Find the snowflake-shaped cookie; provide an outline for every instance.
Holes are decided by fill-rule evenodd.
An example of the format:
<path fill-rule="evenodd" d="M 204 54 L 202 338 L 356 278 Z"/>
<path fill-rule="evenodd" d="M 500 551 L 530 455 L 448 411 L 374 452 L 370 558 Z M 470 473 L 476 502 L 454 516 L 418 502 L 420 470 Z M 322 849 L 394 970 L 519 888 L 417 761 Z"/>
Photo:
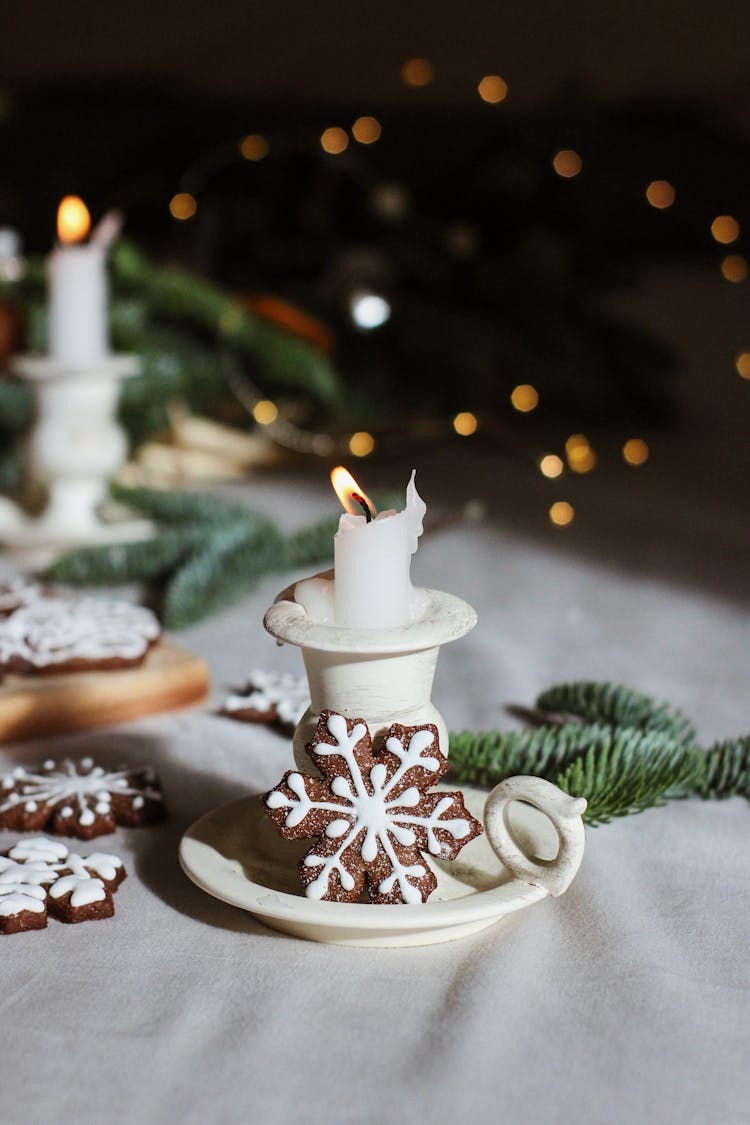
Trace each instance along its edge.
<path fill-rule="evenodd" d="M 229 695 L 224 701 L 223 714 L 246 723 L 276 723 L 288 733 L 292 732 L 310 705 L 310 690 L 305 676 L 294 676 L 287 672 L 265 672 L 257 669 L 249 674 L 246 690 Z"/>
<path fill-rule="evenodd" d="M 160 635 L 160 626 L 154 614 L 146 608 L 126 602 L 85 596 L 66 595 L 57 597 L 44 597 L 20 606 L 0 621 L 0 671 L 23 674 L 79 671 L 128 667 L 141 662 Z"/>
<path fill-rule="evenodd" d="M 88 757 L 77 762 L 48 760 L 34 770 L 17 767 L 0 779 L 0 827 L 21 831 L 38 831 L 45 828 L 58 834 L 87 839 L 113 832 L 117 825 L 134 827 L 157 820 L 165 813 L 158 781 L 151 769 L 136 769 L 125 767 L 109 772 Z"/>
<path fill-rule="evenodd" d="M 335 712 L 323 711 L 308 752 L 323 775 L 323 780 L 292 770 L 264 798 L 267 810 L 285 839 L 319 838 L 297 867 L 308 897 L 333 901 L 357 902 L 366 884 L 373 903 L 416 903 L 425 901 L 437 884 L 436 877 L 424 860 L 423 852 L 444 860 L 453 860 L 464 845 L 483 831 L 465 807 L 461 793 L 427 793 L 449 767 L 439 748 L 438 731 L 433 724 L 409 727 L 391 725 L 383 750 L 374 750 L 368 726 L 362 719 L 350 720 Z"/>
<path fill-rule="evenodd" d="M 41 585 L 33 579 L 22 576 L 16 576 L 0 580 L 0 617 L 5 617 L 20 607 L 36 601 L 43 597 L 45 592 Z"/>
<path fill-rule="evenodd" d="M 97 852 L 85 857 L 72 853 L 60 841 L 42 837 L 21 840 L 4 855 L 0 855 L 0 935 L 47 927 L 48 915 L 68 923 L 111 917 L 114 912 L 113 893 L 126 876 L 125 868 L 117 856 Z"/>

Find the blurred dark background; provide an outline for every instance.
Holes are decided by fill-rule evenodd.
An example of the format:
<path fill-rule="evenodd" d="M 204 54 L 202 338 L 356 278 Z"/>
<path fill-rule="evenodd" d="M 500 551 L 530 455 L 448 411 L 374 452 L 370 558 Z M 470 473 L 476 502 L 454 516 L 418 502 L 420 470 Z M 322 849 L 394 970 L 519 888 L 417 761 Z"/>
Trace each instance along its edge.
<path fill-rule="evenodd" d="M 570 474 L 557 488 L 581 509 L 601 507 L 604 496 L 636 489 L 653 509 L 735 535 L 743 525 L 750 382 L 746 227 L 750 220 L 750 7 L 736 4 L 597 3 L 365 5 L 148 4 L 138 0 L 125 5 L 38 2 L 5 10 L 2 37 L 0 224 L 19 230 L 30 255 L 46 253 L 53 239 L 56 203 L 68 191 L 84 196 L 95 219 L 113 205 L 126 211 L 128 236 L 159 266 L 177 264 L 255 303 L 269 295 L 282 303 L 272 317 L 323 350 L 343 382 L 337 404 L 293 404 L 291 414 L 312 429 L 374 432 L 374 458 L 401 454 L 406 440 L 456 440 L 450 420 L 467 411 L 479 422 L 474 440 L 535 475 L 529 497 L 548 482 L 536 479 L 543 454 L 559 456 Z M 373 326 L 357 322 L 356 303 L 363 294 L 386 301 L 387 318 Z M 565 440 L 583 430 L 595 457 L 572 464 Z M 636 467 L 622 452 L 631 438 L 645 443 L 648 459 Z M 279 391 L 261 363 L 249 373 L 274 400 Z M 532 387 L 539 400 L 528 410 L 512 400 L 516 387 Z M 221 415 L 218 406 L 186 389 L 188 406 Z"/>

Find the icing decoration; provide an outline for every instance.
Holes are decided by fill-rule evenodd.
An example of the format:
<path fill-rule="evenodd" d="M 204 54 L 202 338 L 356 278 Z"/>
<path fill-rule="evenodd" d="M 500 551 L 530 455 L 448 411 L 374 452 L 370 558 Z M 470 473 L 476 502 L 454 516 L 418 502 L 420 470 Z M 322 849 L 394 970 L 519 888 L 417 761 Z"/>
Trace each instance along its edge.
<path fill-rule="evenodd" d="M 96 913 L 93 917 L 102 917 L 112 913 L 111 894 L 126 875 L 121 861 L 117 856 L 96 852 L 86 858 L 71 852 L 61 842 L 44 837 L 36 837 L 18 842 L 6 855 L 0 856 L 0 933 L 15 932 L 27 928 L 39 928 L 39 921 L 25 925 L 23 914 L 45 915 L 40 924 L 46 925 L 46 913 L 49 901 L 61 904 L 58 915 L 64 921 L 87 920 L 75 916 L 75 912 L 99 903 L 105 903 L 105 912 Z M 67 905 L 60 901 L 67 899 Z"/>
<path fill-rule="evenodd" d="M 319 837 L 298 867 L 308 898 L 357 902 L 366 882 L 371 901 L 378 903 L 417 903 L 425 901 L 438 882 L 421 853 L 452 861 L 463 846 L 483 830 L 466 809 L 461 793 L 427 793 L 449 768 L 447 760 L 440 750 L 437 729 L 432 725 L 405 727 L 394 723 L 381 751 L 375 750 L 365 721 L 348 719 L 336 713 L 324 710 L 307 751 L 324 777 L 320 779 L 292 770 L 265 797 L 266 808 L 284 837 L 291 839 Z"/>
<path fill-rule="evenodd" d="M 47 669 L 75 662 L 132 661 L 141 659 L 160 635 L 160 627 L 155 615 L 147 608 L 125 602 L 81 596 L 70 595 L 38 599 L 20 607 L 0 621 L 0 663 L 21 670 Z"/>
<path fill-rule="evenodd" d="M 295 727 L 311 702 L 306 678 L 295 676 L 289 673 L 278 673 L 271 671 L 255 670 L 250 673 L 246 689 L 241 693 L 236 693 L 226 697 L 222 711 L 228 716 L 256 722 L 278 722 L 287 727 Z"/>
<path fill-rule="evenodd" d="M 7 615 L 22 606 L 27 605 L 38 600 L 44 596 L 44 591 L 40 584 L 30 579 L 19 576 L 14 577 L 0 581 L 0 617 Z"/>
<path fill-rule="evenodd" d="M 163 812 L 162 795 L 152 770 L 123 768 L 109 772 L 86 757 L 77 763 L 67 759 L 59 763 L 49 759 L 35 771 L 27 771 L 22 767 L 17 767 L 2 779 L 0 790 L 0 827 L 29 828 L 37 830 L 49 825 L 60 834 L 91 836 L 113 831 L 116 824 L 135 825 L 146 819 L 154 819 Z M 17 844 L 13 852 L 23 858 L 22 849 L 32 846 L 33 840 Z M 53 840 L 37 846 L 57 846 Z M 25 813 L 34 823 L 25 824 Z"/>

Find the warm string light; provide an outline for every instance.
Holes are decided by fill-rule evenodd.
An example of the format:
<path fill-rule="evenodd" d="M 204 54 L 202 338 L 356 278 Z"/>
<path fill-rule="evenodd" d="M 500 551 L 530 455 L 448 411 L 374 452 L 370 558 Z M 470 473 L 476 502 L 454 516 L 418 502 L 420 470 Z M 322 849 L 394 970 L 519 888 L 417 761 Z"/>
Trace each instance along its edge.
<path fill-rule="evenodd" d="M 750 380 L 750 352 L 742 352 L 736 357 L 735 365 L 737 372 L 742 379 Z"/>
<path fill-rule="evenodd" d="M 361 458 L 369 456 L 373 451 L 375 447 L 375 441 L 372 435 L 366 431 L 360 431 L 353 434 L 349 440 L 349 449 L 354 456 Z"/>
<path fill-rule="evenodd" d="M 584 474 L 592 470 L 596 466 L 597 456 L 585 435 L 581 434 L 573 434 L 566 441 L 565 448 L 568 466 L 575 473 Z"/>
<path fill-rule="evenodd" d="M 432 83 L 435 75 L 435 69 L 433 65 L 429 60 L 422 58 L 413 58 L 404 63 L 401 69 L 401 75 L 403 82 L 407 85 L 414 87 L 423 87 Z"/>
<path fill-rule="evenodd" d="M 540 458 L 538 465 L 542 475 L 549 479 L 555 479 L 561 476 L 564 471 L 564 463 L 558 455 L 554 454 L 546 454 Z"/>
<path fill-rule="evenodd" d="M 666 180 L 653 180 L 648 185 L 645 192 L 646 198 L 649 204 L 656 209 L 662 210 L 671 207 L 675 200 L 676 193 L 672 184 Z"/>
<path fill-rule="evenodd" d="M 515 410 L 521 413 L 529 413 L 536 409 L 539 401 L 539 395 L 535 387 L 529 384 L 522 384 L 515 387 L 511 393 L 510 398 L 511 403 Z"/>
<path fill-rule="evenodd" d="M 722 244 L 730 244 L 737 240 L 740 234 L 740 227 L 736 219 L 729 215 L 719 215 L 713 221 L 711 225 L 711 233 L 714 240 Z"/>
<path fill-rule="evenodd" d="M 248 134 L 241 141 L 239 147 L 240 152 L 243 158 L 248 161 L 257 162 L 263 159 L 269 153 L 269 144 L 265 137 L 259 134 Z"/>
<path fill-rule="evenodd" d="M 266 426 L 271 424 L 276 421 L 279 411 L 275 403 L 270 400 L 264 399 L 260 399 L 255 405 L 252 410 L 252 414 L 254 419 L 258 424 Z"/>
<path fill-rule="evenodd" d="M 337 126 L 333 126 L 325 129 L 321 135 L 320 140 L 321 146 L 325 152 L 331 155 L 337 155 L 345 151 L 349 143 L 349 139 L 346 131 L 342 128 Z"/>
<path fill-rule="evenodd" d="M 560 527 L 564 527 L 568 525 L 573 521 L 575 513 L 572 505 L 566 501 L 556 501 L 549 507 L 549 519 L 554 526 Z"/>
<path fill-rule="evenodd" d="M 643 439 L 637 438 L 631 438 L 624 443 L 622 451 L 623 457 L 626 463 L 631 466 L 637 467 L 645 464 L 649 457 L 650 453 L 649 446 Z"/>
<path fill-rule="evenodd" d="M 192 218 L 195 214 L 197 210 L 197 202 L 195 198 L 192 194 L 185 192 L 180 192 L 173 195 L 168 207 L 173 218 L 183 221 Z"/>
<path fill-rule="evenodd" d="M 466 437 L 470 436 L 475 433 L 478 427 L 478 418 L 471 412 L 465 411 L 457 414 L 453 420 L 453 427 L 456 433 L 461 436 Z"/>
<path fill-rule="evenodd" d="M 552 165 L 555 172 L 561 177 L 567 179 L 575 177 L 581 172 L 582 166 L 582 160 L 579 154 L 573 149 L 562 149 L 555 154 L 552 160 Z"/>
<path fill-rule="evenodd" d="M 748 265 L 747 261 L 743 256 L 736 254 L 732 254 L 724 257 L 721 263 L 721 271 L 725 280 L 735 283 L 743 282 L 747 278 L 748 272 Z"/>
<path fill-rule="evenodd" d="M 508 86 L 504 79 L 498 75 L 486 75 L 480 81 L 477 88 L 480 98 L 485 102 L 491 104 L 496 104 L 500 103 L 506 99 L 508 92 Z"/>
<path fill-rule="evenodd" d="M 354 123 L 351 130 L 354 138 L 358 143 L 366 145 L 372 144 L 380 138 L 382 131 L 382 127 L 379 121 L 373 116 L 361 116 Z"/>

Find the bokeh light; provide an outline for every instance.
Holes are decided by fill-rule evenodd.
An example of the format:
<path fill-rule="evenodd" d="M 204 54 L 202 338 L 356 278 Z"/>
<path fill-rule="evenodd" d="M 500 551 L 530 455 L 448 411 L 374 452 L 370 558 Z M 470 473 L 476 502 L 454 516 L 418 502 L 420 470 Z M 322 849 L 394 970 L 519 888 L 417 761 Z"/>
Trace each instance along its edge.
<path fill-rule="evenodd" d="M 332 155 L 336 155 L 345 151 L 349 143 L 349 139 L 345 130 L 337 126 L 333 126 L 325 129 L 320 138 L 320 143 L 325 152 Z"/>
<path fill-rule="evenodd" d="M 261 160 L 268 154 L 269 148 L 268 142 L 265 137 L 259 134 L 248 134 L 242 140 L 239 147 L 241 155 L 245 160 L 256 162 Z"/>
<path fill-rule="evenodd" d="M 711 225 L 711 234 L 716 241 L 722 244 L 730 244 L 738 239 L 740 232 L 740 228 L 736 219 L 729 215 L 719 215 L 713 221 Z"/>
<path fill-rule="evenodd" d="M 434 66 L 429 60 L 422 58 L 413 58 L 404 63 L 401 69 L 401 76 L 405 84 L 415 87 L 422 87 L 428 85 L 434 80 L 435 72 Z"/>
<path fill-rule="evenodd" d="M 262 425 L 268 425 L 274 422 L 278 416 L 278 409 L 275 403 L 270 400 L 260 400 L 255 405 L 253 409 L 253 416 L 256 422 Z"/>
<path fill-rule="evenodd" d="M 580 433 L 570 435 L 565 444 L 566 454 L 569 468 L 576 473 L 586 473 L 592 470 L 597 462 L 597 457 L 586 436 Z"/>
<path fill-rule="evenodd" d="M 721 261 L 721 271 L 723 276 L 726 280 L 735 283 L 743 282 L 747 277 L 748 273 L 748 264 L 746 259 L 740 255 L 732 254 L 734 255 L 728 255 Z"/>
<path fill-rule="evenodd" d="M 349 441 L 349 446 L 351 453 L 355 456 L 362 458 L 368 456 L 374 450 L 375 444 L 374 438 L 369 432 L 363 431 L 353 433 Z"/>
<path fill-rule="evenodd" d="M 382 129 L 380 122 L 375 117 L 369 116 L 360 116 L 354 123 L 352 127 L 352 134 L 357 142 L 364 144 L 371 144 L 377 141 L 381 137 Z"/>
<path fill-rule="evenodd" d="M 573 149 L 562 149 L 557 152 L 553 158 L 552 163 L 553 168 L 556 173 L 563 178 L 572 178 L 576 176 L 581 172 L 582 166 L 582 160 L 579 154 Z"/>
<path fill-rule="evenodd" d="M 564 464 L 561 458 L 555 454 L 546 454 L 539 460 L 539 469 L 544 476 L 550 479 L 554 479 L 562 475 L 564 471 Z"/>
<path fill-rule="evenodd" d="M 665 209 L 669 207 L 674 203 L 676 195 L 675 189 L 668 180 L 653 180 L 648 186 L 645 193 L 648 203 L 653 207 L 657 209 Z"/>
<path fill-rule="evenodd" d="M 510 398 L 511 403 L 517 412 L 527 413 L 533 411 L 539 403 L 539 395 L 536 389 L 532 385 L 526 384 L 522 384 L 515 387 L 511 393 Z"/>
<path fill-rule="evenodd" d="M 646 463 L 649 457 L 650 452 L 648 444 L 642 439 L 636 438 L 631 438 L 625 442 L 622 452 L 625 462 L 632 466 L 640 466 Z"/>
<path fill-rule="evenodd" d="M 566 501 L 557 501 L 551 505 L 549 512 L 549 518 L 553 525 L 560 527 L 568 526 L 573 520 L 575 513 L 572 505 Z"/>
<path fill-rule="evenodd" d="M 181 192 L 175 194 L 170 201 L 169 208 L 172 217 L 178 220 L 187 220 L 194 216 L 197 210 L 197 202 L 195 198 L 191 193 Z"/>
<path fill-rule="evenodd" d="M 741 378 L 750 380 L 750 352 L 742 352 L 737 357 L 735 363 L 736 369 Z"/>
<path fill-rule="evenodd" d="M 484 101 L 491 104 L 496 104 L 504 101 L 508 93 L 508 86 L 504 79 L 498 75 L 487 75 L 482 78 L 477 87 L 480 98 Z"/>
<path fill-rule="evenodd" d="M 458 413 L 453 420 L 453 427 L 456 433 L 464 437 L 469 436 L 475 433 L 478 427 L 478 418 L 472 413 L 467 411 Z"/>

